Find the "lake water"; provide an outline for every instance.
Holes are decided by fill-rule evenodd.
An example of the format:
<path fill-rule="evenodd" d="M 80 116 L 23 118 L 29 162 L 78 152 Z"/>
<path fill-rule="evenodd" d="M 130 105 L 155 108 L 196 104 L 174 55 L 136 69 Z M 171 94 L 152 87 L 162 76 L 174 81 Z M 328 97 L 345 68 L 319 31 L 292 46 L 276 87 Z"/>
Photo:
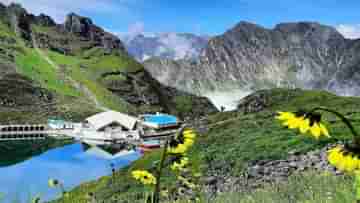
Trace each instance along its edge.
<path fill-rule="evenodd" d="M 61 180 L 67 191 L 85 182 L 98 179 L 102 176 L 111 174 L 111 163 L 118 169 L 128 165 L 133 161 L 141 157 L 141 152 L 136 152 L 114 159 L 107 157 L 102 154 L 90 153 L 84 151 L 84 147 L 80 143 L 76 143 L 49 150 L 42 154 L 16 164 L 4 167 L 0 167 L 0 192 L 2 199 L 0 202 L 8 203 L 17 200 L 17 202 L 29 202 L 30 197 L 39 196 L 44 200 L 49 200 L 57 198 L 60 194 L 58 190 L 48 187 L 48 180 L 51 178 Z M 1 156 L 6 156 L 6 154 L 2 154 Z"/>

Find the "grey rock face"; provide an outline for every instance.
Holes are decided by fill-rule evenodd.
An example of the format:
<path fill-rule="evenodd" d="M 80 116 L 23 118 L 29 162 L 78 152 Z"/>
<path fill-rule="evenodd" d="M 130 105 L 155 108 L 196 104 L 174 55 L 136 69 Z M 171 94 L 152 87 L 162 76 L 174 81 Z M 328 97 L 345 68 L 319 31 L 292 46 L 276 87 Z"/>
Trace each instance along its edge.
<path fill-rule="evenodd" d="M 193 66 L 176 62 L 166 62 L 153 61 L 145 63 L 145 67 L 160 81 L 165 84 L 183 89 L 219 90 L 233 88 L 251 90 L 279 87 L 314 89 L 324 89 L 342 95 L 360 95 L 360 40 L 345 39 L 335 28 L 311 22 L 287 23 L 279 24 L 273 29 L 269 29 L 247 22 L 242 22 L 222 35 L 212 38 L 205 49 L 201 53 L 199 61 Z M 164 77 L 170 75 L 174 75 L 176 71 L 177 77 L 175 83 L 172 77 Z M 167 70 L 158 73 L 151 69 Z M 179 84 L 187 84 L 182 86 Z"/>
<path fill-rule="evenodd" d="M 36 24 L 47 27 L 56 26 L 56 23 L 55 22 L 51 17 L 44 14 L 40 14 L 40 15 L 35 17 Z"/>
<path fill-rule="evenodd" d="M 9 22 L 11 26 L 15 32 L 17 34 L 21 37 L 26 40 L 30 40 L 31 38 L 31 33 L 30 20 L 32 20 L 28 18 L 28 14 L 27 11 L 18 4 L 12 3 L 7 7 L 6 11 L 7 15 L 4 17 L 7 17 Z"/>
<path fill-rule="evenodd" d="M 251 191 L 262 186 L 266 183 L 277 183 L 285 181 L 292 175 L 300 175 L 306 171 L 317 171 L 320 173 L 327 172 L 336 175 L 343 175 L 343 174 L 327 162 L 327 151 L 336 145 L 332 144 L 318 150 L 311 151 L 305 154 L 299 154 L 295 152 L 290 152 L 286 160 L 259 160 L 250 164 L 245 173 L 240 175 L 239 177 L 235 177 L 225 174 L 221 171 L 213 170 L 208 177 L 204 177 L 205 189 L 208 193 L 210 197 L 220 193 L 228 192 Z"/>
<path fill-rule="evenodd" d="M 107 52 L 111 52 L 111 50 L 120 50 L 125 51 L 125 49 L 122 43 L 119 38 L 114 35 L 104 31 L 103 29 L 93 24 L 92 20 L 89 18 L 80 16 L 76 14 L 72 13 L 71 12 L 68 16 L 67 14 L 66 20 L 63 26 L 64 26 L 65 31 L 72 33 L 76 35 L 95 42 L 102 46 Z"/>
<path fill-rule="evenodd" d="M 163 84 L 167 86 L 177 88 L 184 91 L 192 93 L 198 93 L 200 85 L 204 82 L 199 80 L 201 79 L 196 77 L 199 63 L 186 60 L 179 60 L 177 61 L 169 59 L 165 59 L 151 58 L 143 63 L 146 70 L 155 78 Z"/>
<path fill-rule="evenodd" d="M 92 25 L 93 24 L 91 19 L 84 17 L 79 16 L 74 13 L 69 13 L 71 14 L 67 15 L 66 20 L 64 24 L 65 30 L 69 32 L 77 34 L 85 37 L 89 37 L 90 29 L 90 28 Z"/>

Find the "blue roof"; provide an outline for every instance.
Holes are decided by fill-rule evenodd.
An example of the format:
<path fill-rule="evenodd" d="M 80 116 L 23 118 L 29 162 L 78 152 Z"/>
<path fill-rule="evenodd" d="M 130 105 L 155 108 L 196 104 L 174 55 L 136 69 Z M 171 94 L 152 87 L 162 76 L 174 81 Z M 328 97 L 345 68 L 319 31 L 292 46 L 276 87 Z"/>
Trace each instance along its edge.
<path fill-rule="evenodd" d="M 177 124 L 178 123 L 178 119 L 174 116 L 165 114 L 157 114 L 155 115 L 144 115 L 144 120 L 147 122 L 155 123 L 161 125 Z"/>

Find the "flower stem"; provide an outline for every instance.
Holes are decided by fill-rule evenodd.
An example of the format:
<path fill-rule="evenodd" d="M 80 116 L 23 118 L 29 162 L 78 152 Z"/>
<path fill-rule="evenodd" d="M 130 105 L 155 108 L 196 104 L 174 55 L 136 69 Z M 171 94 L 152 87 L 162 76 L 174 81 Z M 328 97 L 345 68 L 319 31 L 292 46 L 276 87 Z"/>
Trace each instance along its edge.
<path fill-rule="evenodd" d="M 168 154 L 167 152 L 169 144 L 169 139 L 166 139 L 166 140 L 163 151 L 162 156 L 160 162 L 160 164 L 157 171 L 156 178 L 156 183 L 154 187 L 154 191 L 153 194 L 152 203 L 159 203 L 160 199 L 159 197 L 160 195 L 160 181 L 162 173 L 162 170 L 164 166 L 164 163 L 166 159 Z M 183 133 L 185 126 L 182 126 L 180 130 L 177 132 L 176 136 L 178 136 Z"/>
<path fill-rule="evenodd" d="M 341 119 L 343 123 L 345 123 L 350 130 L 354 137 L 354 140 L 357 145 L 360 146 L 360 137 L 351 123 L 347 118 L 340 113 L 334 110 L 329 109 L 322 107 L 316 107 L 310 111 L 310 113 L 314 112 L 318 110 L 325 111 L 331 113 L 335 115 Z"/>
<path fill-rule="evenodd" d="M 156 176 L 156 183 L 154 188 L 153 199 L 152 203 L 159 203 L 160 185 L 160 181 L 163 167 L 165 160 L 167 156 L 167 149 L 169 144 L 169 140 L 167 138 L 166 140 L 163 151 L 159 167 L 158 168 Z"/>

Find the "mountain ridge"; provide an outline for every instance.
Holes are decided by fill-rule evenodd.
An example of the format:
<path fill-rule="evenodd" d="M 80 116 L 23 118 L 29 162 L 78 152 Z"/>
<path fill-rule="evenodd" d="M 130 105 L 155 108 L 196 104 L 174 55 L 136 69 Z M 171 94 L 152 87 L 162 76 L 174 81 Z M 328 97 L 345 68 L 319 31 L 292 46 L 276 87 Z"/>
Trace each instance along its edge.
<path fill-rule="evenodd" d="M 129 56 L 123 44 L 119 38 L 94 24 L 90 18 L 80 16 L 71 12 L 63 24 L 56 24 L 52 18 L 44 14 L 37 16 L 30 14 L 19 4 L 11 4 L 7 6 L 0 4 L 0 57 L 2 58 L 0 76 L 1 83 L 6 83 L 11 76 L 14 83 L 12 91 L 23 91 L 20 87 L 25 86 L 29 91 L 24 94 L 17 95 L 13 97 L 4 90 L 0 92 L 0 114 L 4 115 L 0 121 L 4 123 L 14 122 L 36 122 L 45 121 L 46 117 L 54 115 L 62 116 L 66 119 L 80 119 L 105 109 L 110 109 L 132 114 L 137 114 L 146 112 L 163 111 L 180 116 L 201 115 L 216 111 L 215 107 L 206 99 L 161 85 L 145 70 L 142 65 Z M 50 94 L 47 100 L 43 100 L 35 94 L 39 88 Z M 27 82 L 23 86 L 17 85 L 24 76 Z M 25 102 L 26 98 L 32 98 L 33 103 Z M 35 112 L 40 112 L 30 120 L 29 118 Z M 23 113 L 15 113 L 17 109 L 23 109 Z M 204 108 L 191 109 L 195 106 Z M 47 107 L 42 108 L 38 105 Z"/>
<path fill-rule="evenodd" d="M 161 62 L 153 60 L 144 63 L 146 69 L 156 78 L 166 85 L 175 87 L 175 84 L 192 84 L 190 85 L 177 85 L 176 87 L 185 91 L 200 94 L 217 91 L 240 89 L 246 92 L 252 92 L 256 90 L 278 87 L 313 89 L 323 89 L 341 95 L 360 96 L 360 90 L 360 51 L 360 40 L 345 39 L 335 28 L 314 22 L 280 23 L 272 29 L 268 29 L 253 23 L 242 21 L 222 35 L 211 38 L 206 48 L 202 51 L 198 60 L 192 63 L 180 61 L 171 61 Z M 156 71 L 157 67 L 161 71 Z"/>

